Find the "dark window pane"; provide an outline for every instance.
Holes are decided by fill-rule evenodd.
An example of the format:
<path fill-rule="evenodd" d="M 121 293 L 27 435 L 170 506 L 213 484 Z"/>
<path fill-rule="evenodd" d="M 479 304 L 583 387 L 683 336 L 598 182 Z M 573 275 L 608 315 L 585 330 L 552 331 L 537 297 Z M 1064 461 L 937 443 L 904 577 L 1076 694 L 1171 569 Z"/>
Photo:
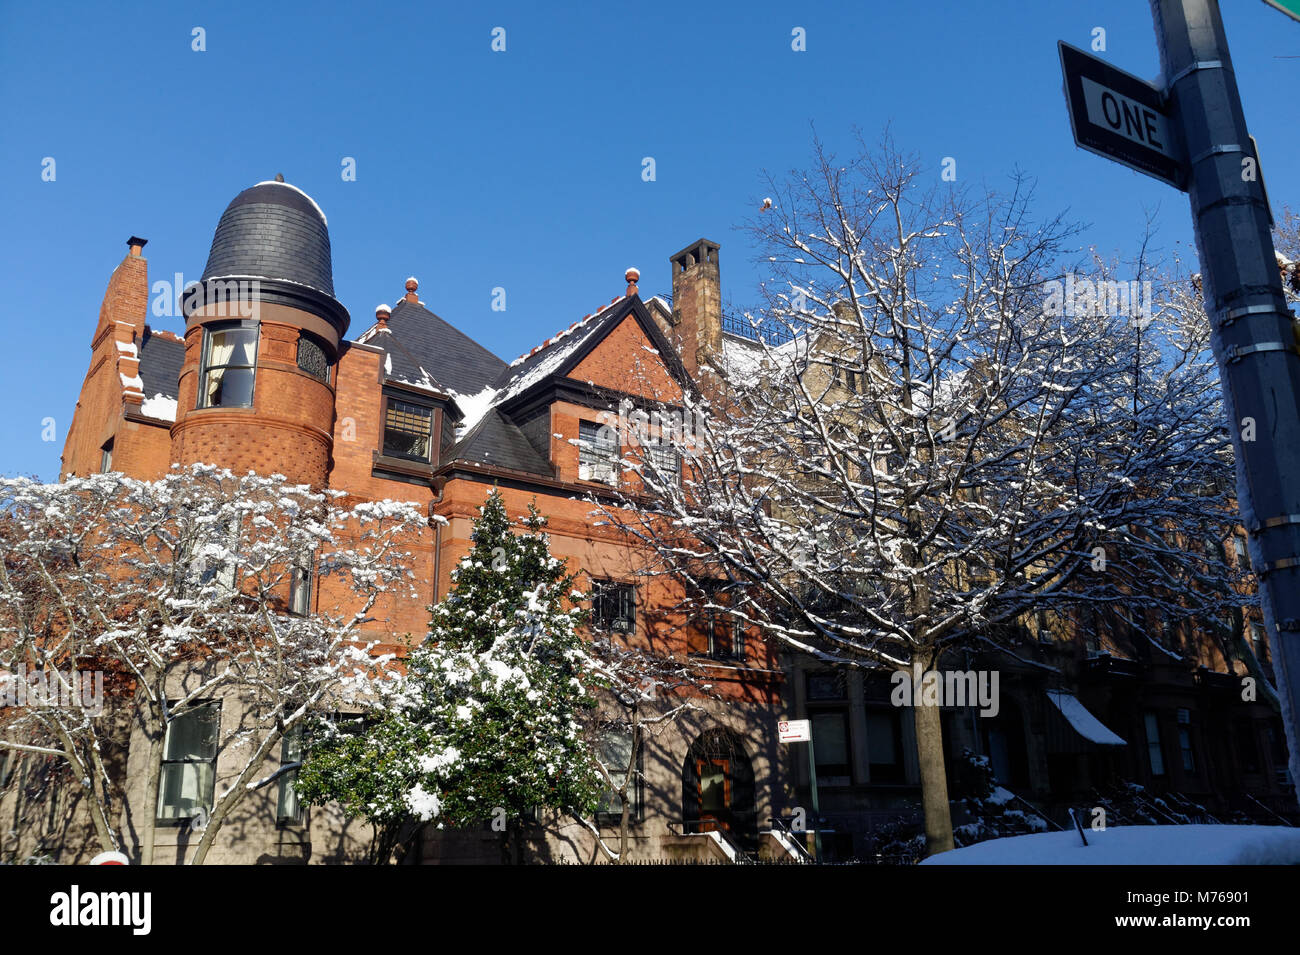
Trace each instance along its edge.
<path fill-rule="evenodd" d="M 873 782 L 902 780 L 903 766 L 901 751 L 901 726 L 898 711 L 872 710 L 867 713 L 866 724 L 869 771 Z"/>
<path fill-rule="evenodd" d="M 812 673 L 807 675 L 807 694 L 809 700 L 839 700 L 845 697 L 844 685 L 842 675 L 837 673 Z"/>

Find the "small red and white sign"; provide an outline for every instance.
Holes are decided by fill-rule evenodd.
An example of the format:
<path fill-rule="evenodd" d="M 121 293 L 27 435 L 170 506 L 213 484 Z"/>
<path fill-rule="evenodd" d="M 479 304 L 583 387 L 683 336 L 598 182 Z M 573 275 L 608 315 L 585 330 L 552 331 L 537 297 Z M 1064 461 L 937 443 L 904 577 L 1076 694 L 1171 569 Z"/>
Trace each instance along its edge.
<path fill-rule="evenodd" d="M 811 740 L 811 729 L 809 719 L 793 720 L 778 721 L 778 730 L 779 740 L 784 743 L 801 742 L 807 742 Z"/>
<path fill-rule="evenodd" d="M 90 861 L 89 865 L 129 865 L 130 861 L 126 855 L 120 852 L 114 851 L 107 851 L 99 854 Z"/>

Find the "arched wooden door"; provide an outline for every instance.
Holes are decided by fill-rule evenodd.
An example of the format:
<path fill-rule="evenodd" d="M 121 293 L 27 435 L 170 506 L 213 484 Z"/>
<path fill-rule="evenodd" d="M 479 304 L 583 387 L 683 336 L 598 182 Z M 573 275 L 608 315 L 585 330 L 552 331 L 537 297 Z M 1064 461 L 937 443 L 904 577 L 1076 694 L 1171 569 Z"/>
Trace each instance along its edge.
<path fill-rule="evenodd" d="M 755 808 L 753 768 L 742 744 L 733 732 L 719 728 L 705 731 L 691 744 L 683 769 L 683 817 L 685 830 L 689 832 L 703 832 L 723 830 L 733 835 L 744 845 L 757 842 L 757 824 Z"/>

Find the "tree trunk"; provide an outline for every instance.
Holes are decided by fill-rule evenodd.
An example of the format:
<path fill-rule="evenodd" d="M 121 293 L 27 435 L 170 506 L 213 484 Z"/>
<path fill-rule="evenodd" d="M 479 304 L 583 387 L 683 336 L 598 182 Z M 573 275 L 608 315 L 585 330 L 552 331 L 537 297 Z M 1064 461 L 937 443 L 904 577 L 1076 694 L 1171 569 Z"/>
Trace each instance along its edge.
<path fill-rule="evenodd" d="M 141 865 L 152 865 L 155 846 L 156 819 L 158 808 L 162 753 L 165 730 L 157 713 L 146 699 L 142 703 L 145 735 L 149 745 L 143 804 L 139 809 L 140 821 L 139 829 Z"/>
<path fill-rule="evenodd" d="M 927 856 L 954 849 L 950 807 L 948 799 L 941 721 L 941 709 L 937 706 L 920 705 L 920 699 L 913 699 L 913 709 L 926 835 Z"/>

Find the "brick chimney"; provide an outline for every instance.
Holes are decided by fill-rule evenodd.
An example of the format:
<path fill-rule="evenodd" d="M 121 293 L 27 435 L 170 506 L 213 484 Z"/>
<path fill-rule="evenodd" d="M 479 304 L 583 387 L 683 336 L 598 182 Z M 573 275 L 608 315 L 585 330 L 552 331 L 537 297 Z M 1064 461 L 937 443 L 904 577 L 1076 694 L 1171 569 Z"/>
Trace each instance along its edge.
<path fill-rule="evenodd" d="M 669 258 L 672 264 L 673 326 L 669 333 L 687 370 L 694 376 L 709 355 L 720 352 L 722 340 L 720 283 L 718 255 L 720 246 L 714 242 L 701 238 Z"/>

